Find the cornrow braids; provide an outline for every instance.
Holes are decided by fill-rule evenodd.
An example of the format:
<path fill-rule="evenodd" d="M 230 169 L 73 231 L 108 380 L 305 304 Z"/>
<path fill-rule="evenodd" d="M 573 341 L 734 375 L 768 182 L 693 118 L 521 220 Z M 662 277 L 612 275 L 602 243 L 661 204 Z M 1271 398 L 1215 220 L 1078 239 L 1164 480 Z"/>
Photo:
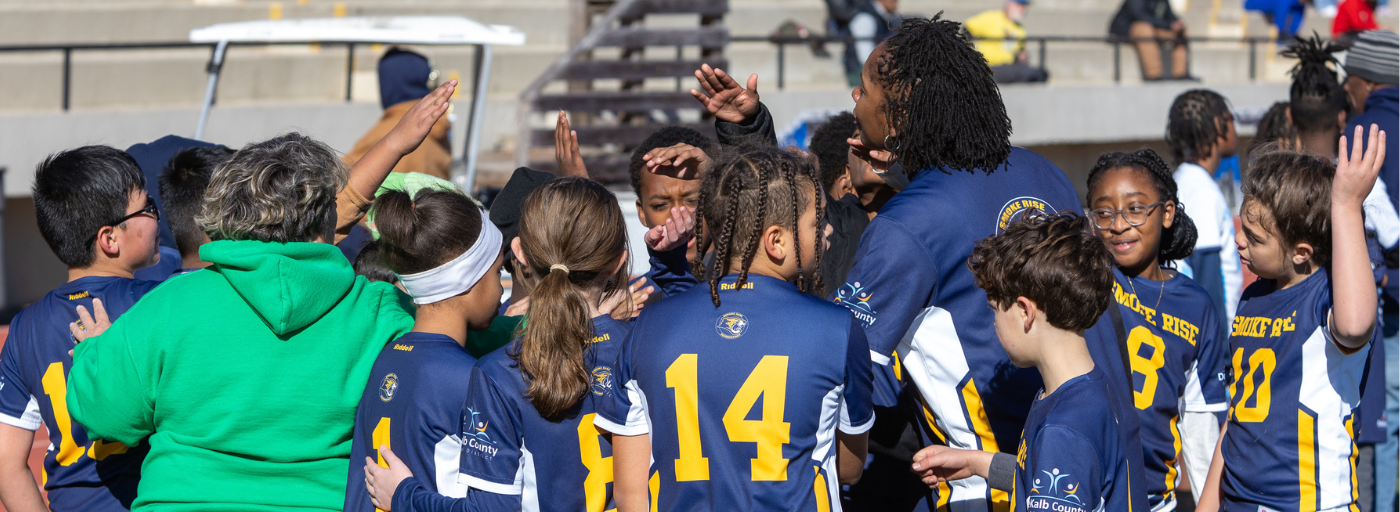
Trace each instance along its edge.
<path fill-rule="evenodd" d="M 1088 179 L 1088 201 L 1092 202 L 1092 192 L 1107 171 L 1112 169 L 1127 168 L 1144 173 L 1150 177 L 1161 201 L 1174 203 L 1175 207 L 1175 219 L 1171 227 L 1162 232 L 1162 240 L 1158 241 L 1158 265 L 1167 264 L 1172 261 L 1185 259 L 1193 253 L 1198 236 L 1194 222 L 1186 213 L 1178 195 L 1178 188 L 1172 170 L 1153 149 L 1142 149 L 1131 153 L 1117 152 L 1103 154 L 1090 172 Z"/>
<path fill-rule="evenodd" d="M 738 271 L 736 290 L 743 288 L 751 265 L 762 247 L 762 233 L 771 225 L 785 226 L 793 233 L 795 246 L 800 248 L 804 242 L 798 223 L 805 205 L 816 200 L 819 233 L 824 230 L 825 220 L 821 200 L 822 188 L 811 161 L 798 155 L 772 147 L 745 147 L 720 156 L 703 179 L 697 210 L 701 217 L 696 236 L 702 241 L 692 266 L 698 270 L 697 277 L 708 280 L 712 302 L 719 307 L 719 281 L 726 275 Z M 805 292 L 813 286 L 821 286 L 820 273 L 812 270 L 815 280 L 807 278 L 799 248 L 795 256 L 799 271 L 797 282 L 799 289 Z M 710 264 L 705 264 L 705 254 L 714 249 Z M 819 267 L 821 259 L 818 249 L 813 266 Z"/>
<path fill-rule="evenodd" d="M 1325 41 L 1315 33 L 1309 38 L 1295 37 L 1296 45 L 1280 53 L 1286 57 L 1298 58 L 1299 62 L 1290 71 L 1293 80 L 1290 90 L 1290 108 L 1293 124 L 1300 133 L 1313 133 L 1321 130 L 1336 129 L 1337 113 L 1348 110 L 1348 101 L 1346 93 L 1339 82 L 1337 73 L 1329 65 L 1339 64 L 1333 54 L 1346 48 L 1335 42 Z"/>
<path fill-rule="evenodd" d="M 1214 91 L 1205 89 L 1195 89 L 1184 92 L 1175 99 L 1169 112 L 1166 140 L 1174 159 L 1179 163 L 1208 158 L 1212 155 L 1213 147 L 1217 140 L 1227 133 L 1227 123 L 1233 122 L 1228 103 L 1224 97 Z"/>
<path fill-rule="evenodd" d="M 904 18 L 898 32 L 883 43 L 886 51 L 877 65 L 874 81 L 885 88 L 884 112 L 891 125 L 889 146 L 910 176 L 927 169 L 993 172 L 1009 159 L 1011 123 L 991 69 L 962 32 L 960 23 L 942 18 L 941 12 L 932 18 Z"/>

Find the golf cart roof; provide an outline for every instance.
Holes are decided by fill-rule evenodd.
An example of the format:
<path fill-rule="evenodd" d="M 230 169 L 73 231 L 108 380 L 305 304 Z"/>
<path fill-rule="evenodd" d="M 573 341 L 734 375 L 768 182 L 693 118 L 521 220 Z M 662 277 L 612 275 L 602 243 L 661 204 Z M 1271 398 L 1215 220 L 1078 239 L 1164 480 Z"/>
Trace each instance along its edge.
<path fill-rule="evenodd" d="M 215 24 L 190 31 L 190 42 L 360 42 L 377 43 L 467 45 L 477 44 L 518 46 L 524 44 L 526 35 L 517 28 L 503 25 L 487 25 L 462 16 L 369 16 L 364 17 L 312 18 L 252 21 Z"/>

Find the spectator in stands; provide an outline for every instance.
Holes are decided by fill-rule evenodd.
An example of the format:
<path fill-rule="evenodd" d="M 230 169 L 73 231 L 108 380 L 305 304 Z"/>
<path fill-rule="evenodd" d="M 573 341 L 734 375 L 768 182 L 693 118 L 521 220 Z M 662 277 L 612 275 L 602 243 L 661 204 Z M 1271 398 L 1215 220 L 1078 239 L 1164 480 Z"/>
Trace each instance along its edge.
<path fill-rule="evenodd" d="M 202 207 L 206 188 L 215 169 L 229 160 L 235 152 L 224 146 L 204 146 L 187 148 L 176 153 L 159 176 L 159 190 L 165 204 L 164 215 L 173 234 L 181 259 L 181 264 L 175 274 L 184 273 L 208 267 L 209 263 L 200 259 L 199 248 L 210 240 L 196 220 Z"/>
<path fill-rule="evenodd" d="M 1275 25 L 1277 39 L 1282 46 L 1295 36 L 1304 19 L 1306 8 L 1305 0 L 1245 0 L 1244 9 L 1261 12 L 1268 22 Z"/>
<path fill-rule="evenodd" d="M 347 165 L 353 165 L 368 152 L 370 148 L 387 134 L 418 100 L 428 95 L 437 85 L 438 71 L 434 69 L 428 58 L 411 50 L 400 47 L 391 47 L 378 63 L 378 80 L 383 114 L 378 122 L 343 157 Z M 406 156 L 393 168 L 393 172 L 419 172 L 445 179 L 450 179 L 451 159 L 451 147 L 447 138 L 449 125 L 447 116 L 442 116 L 433 127 L 426 140 L 412 153 Z"/>
<path fill-rule="evenodd" d="M 1170 79 L 1189 79 L 1186 34 L 1186 27 L 1173 11 L 1169 0 L 1125 0 L 1110 25 L 1109 31 L 1111 36 L 1119 40 L 1132 41 L 1137 51 L 1144 80 L 1151 81 Z M 1161 55 L 1169 50 L 1171 57 L 1171 75 L 1165 75 Z"/>
<path fill-rule="evenodd" d="M 1332 31 L 1333 39 L 1350 42 L 1358 33 L 1379 28 L 1374 18 L 1374 12 L 1376 5 L 1373 0 L 1342 0 L 1338 7 L 1337 15 L 1333 18 Z"/>
<path fill-rule="evenodd" d="M 1043 82 L 1049 78 L 1045 68 L 1029 65 L 1024 45 L 1027 31 L 1021 26 L 1029 7 L 1029 0 L 1006 0 L 1001 10 L 988 10 L 970 18 L 963 25 L 977 49 L 986 59 L 998 83 Z"/>
<path fill-rule="evenodd" d="M 1395 32 L 1377 30 L 1359 33 L 1348 54 L 1344 68 L 1348 76 L 1343 86 L 1350 96 L 1354 113 L 1347 123 L 1346 134 L 1354 134 L 1357 127 L 1365 127 L 1374 123 L 1389 131 L 1400 125 L 1400 87 L 1400 39 Z M 1374 502 L 1373 511 L 1396 511 L 1397 458 L 1400 454 L 1396 435 L 1400 429 L 1400 364 L 1395 357 L 1400 351 L 1400 277 L 1397 273 L 1396 248 L 1390 246 L 1383 256 L 1384 270 L 1381 300 L 1383 351 L 1389 355 L 1384 364 L 1386 426 L 1382 443 L 1375 443 Z M 1384 185 L 1391 208 L 1398 206 L 1397 196 L 1400 191 L 1400 170 L 1396 170 L 1400 152 L 1396 136 L 1386 135 L 1386 154 L 1377 187 Z M 1368 217 L 1383 217 L 1383 213 L 1371 214 L 1385 205 L 1367 204 Z M 1377 245 L 1385 250 L 1382 234 L 1377 229 Z M 1367 147 L 1371 143 L 1367 137 L 1363 142 Z"/>
<path fill-rule="evenodd" d="M 900 25 L 901 17 L 897 12 L 898 0 L 870 0 L 857 3 L 857 11 L 853 16 L 849 24 L 850 34 L 854 42 L 845 46 L 844 61 L 849 86 L 859 86 L 861 70 L 866 59 L 877 45 L 895 33 Z"/>

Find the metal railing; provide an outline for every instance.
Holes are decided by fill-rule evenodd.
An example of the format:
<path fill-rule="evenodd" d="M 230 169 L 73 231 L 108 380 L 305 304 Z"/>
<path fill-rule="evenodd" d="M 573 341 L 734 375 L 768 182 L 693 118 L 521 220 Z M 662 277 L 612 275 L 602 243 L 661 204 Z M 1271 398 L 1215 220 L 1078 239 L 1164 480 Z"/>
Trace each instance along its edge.
<path fill-rule="evenodd" d="M 72 65 L 72 56 L 75 51 L 153 50 L 172 49 L 206 48 L 210 50 L 211 57 L 210 66 L 212 66 L 217 43 L 173 42 L 135 42 L 127 43 L 52 44 L 0 46 L 0 53 L 17 53 L 58 52 L 62 53 L 61 78 L 61 109 L 67 112 L 70 108 Z M 357 45 L 373 43 L 327 41 L 311 43 L 296 42 L 282 43 L 246 43 L 230 42 L 226 44 L 231 47 L 304 46 L 346 46 L 345 97 L 346 102 L 352 101 L 352 77 L 355 65 L 355 50 Z"/>
<path fill-rule="evenodd" d="M 1036 62 L 1039 67 L 1046 68 L 1047 48 L 1048 43 L 1099 43 L 1111 45 L 1113 49 L 1114 83 L 1122 83 L 1122 45 L 1140 42 L 1164 42 L 1181 41 L 1182 39 L 1168 39 L 1146 38 L 1139 39 L 1104 36 L 1028 36 L 1022 40 L 1028 49 L 1032 44 L 1037 47 L 1038 60 Z M 786 60 L 785 55 L 787 45 L 812 45 L 818 43 L 850 43 L 856 41 L 850 37 L 813 35 L 808 37 L 794 36 L 731 36 L 730 42 L 753 42 L 770 43 L 776 46 L 777 64 L 776 84 L 779 90 L 784 89 Z M 1190 45 L 1196 43 L 1236 43 L 1247 44 L 1249 56 L 1249 78 L 1251 82 L 1258 81 L 1257 62 L 1258 48 L 1259 44 L 1275 44 L 1279 41 L 1269 37 L 1252 37 L 1230 38 L 1208 37 L 1188 37 L 1184 39 L 1188 44 L 1188 74 L 1191 60 L 1189 56 Z M 996 40 L 981 39 L 978 41 L 995 41 L 1016 42 L 1016 39 Z"/>

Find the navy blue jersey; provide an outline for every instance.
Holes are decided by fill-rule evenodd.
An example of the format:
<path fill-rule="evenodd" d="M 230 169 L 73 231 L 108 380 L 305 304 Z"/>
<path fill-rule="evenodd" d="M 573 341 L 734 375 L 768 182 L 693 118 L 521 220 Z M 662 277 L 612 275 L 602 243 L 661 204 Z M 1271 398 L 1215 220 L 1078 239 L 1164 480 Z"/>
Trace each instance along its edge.
<path fill-rule="evenodd" d="M 839 485 L 836 464 L 836 431 L 861 435 L 873 425 L 870 352 L 860 325 L 844 309 L 800 291 L 792 283 L 753 274 L 740 290 L 736 290 L 736 274 L 721 278 L 721 307 L 714 307 L 708 287 L 699 287 L 650 306 L 639 316 L 618 359 L 611 407 L 600 407 L 596 424 L 617 435 L 650 435 L 653 462 L 653 497 L 655 510 L 699 509 L 718 510 L 840 510 Z"/>
<path fill-rule="evenodd" d="M 387 467 L 377 450 L 379 446 L 389 446 L 428 490 L 450 497 L 465 497 L 467 488 L 458 482 L 458 464 L 462 443 L 458 431 L 462 403 L 467 397 L 471 371 L 477 360 L 452 338 L 436 333 L 409 332 L 385 346 L 376 360 L 356 412 L 345 506 L 347 512 L 369 512 L 375 510 L 365 486 L 363 466 L 367 455 Z"/>
<path fill-rule="evenodd" d="M 1132 452 L 1138 450 L 1119 425 L 1118 419 L 1134 413 L 1120 408 L 1121 403 L 1108 397 L 1110 382 L 1099 368 L 1068 380 L 1048 396 L 1036 399 L 1032 405 L 1018 449 L 1014 493 L 1011 499 L 1016 512 L 1037 511 L 1074 512 L 1147 510 L 1145 493 L 1132 487 L 1130 472 L 1139 469 L 1130 463 Z"/>
<path fill-rule="evenodd" d="M 116 277 L 92 276 L 65 283 L 19 313 L 12 321 L 6 342 L 0 355 L 0 422 L 28 430 L 37 430 L 42 422 L 48 431 L 50 447 L 44 459 L 44 484 L 52 510 L 126 510 L 136 495 L 140 466 L 149 447 L 143 442 L 140 446 L 129 448 L 122 443 L 90 440 L 82 426 L 72 420 L 67 408 L 66 378 L 73 364 L 69 352 L 76 346 L 68 324 L 79 320 L 76 308 L 81 305 L 93 312 L 93 299 L 100 299 L 113 322 L 159 283 Z"/>
<path fill-rule="evenodd" d="M 554 422 L 542 417 L 526 397 L 527 381 L 520 368 L 509 354 L 517 351 L 518 341 L 483 357 L 472 373 L 472 386 L 464 407 L 460 407 L 460 432 L 464 443 L 460 453 L 461 482 L 471 487 L 472 496 L 482 492 L 517 497 L 523 510 L 601 512 L 612 507 L 612 477 L 611 440 L 594 425 L 597 405 L 607 402 L 613 392 L 614 362 L 629 329 L 628 324 L 603 315 L 593 319 L 593 336 L 585 354 L 585 366 L 591 373 L 590 389 L 576 406 Z M 439 501 L 431 510 L 448 510 L 451 504 Z"/>
<path fill-rule="evenodd" d="M 1229 406 L 1226 385 L 1228 340 L 1221 339 L 1218 316 L 1209 293 L 1179 272 L 1162 283 L 1139 276 L 1130 279 L 1115 267 L 1113 296 L 1121 312 L 1127 337 L 1127 349 L 1133 373 L 1133 403 L 1141 423 L 1140 436 L 1145 466 L 1144 479 L 1150 505 L 1155 508 L 1162 503 L 1175 500 L 1175 491 L 1180 480 L 1177 463 L 1181 449 L 1181 438 L 1177 425 L 1182 412 L 1223 412 Z"/>
<path fill-rule="evenodd" d="M 1012 366 L 993 329 L 993 313 L 966 264 L 977 241 L 999 233 L 1026 213 L 1067 211 L 1080 212 L 1077 190 L 1060 170 L 1035 152 L 1013 147 L 1007 164 L 991 173 L 929 169 L 918 174 L 905 189 L 888 201 L 864 232 L 854 265 L 835 297 L 864 325 L 875 362 L 885 365 L 896 351 L 908 379 L 918 387 L 926 410 L 918 415 L 934 422 L 930 436 L 956 448 L 1011 452 L 1019 438 L 1036 389 L 1042 387 L 1038 371 Z M 988 489 L 980 477 L 950 482 L 950 492 L 939 497 L 952 502 L 1006 502 L 1007 494 Z M 1101 359 L 1122 361 L 1116 352 Z"/>
<path fill-rule="evenodd" d="M 1224 470 L 1221 486 L 1224 511 L 1257 511 L 1262 507 L 1279 511 L 1308 510 L 1321 511 L 1347 507 L 1356 503 L 1354 423 L 1370 345 L 1348 355 L 1333 341 L 1328 322 L 1332 308 L 1330 278 L 1323 268 L 1291 287 L 1278 291 L 1274 280 L 1258 280 L 1246 289 L 1231 328 L 1231 362 L 1234 377 L 1229 418 L 1221 448 Z"/>
<path fill-rule="evenodd" d="M 650 268 L 642 277 L 646 277 L 649 285 L 654 287 L 657 300 L 673 296 L 688 290 L 696 285 L 699 281 L 692 275 L 686 256 L 687 247 L 683 245 L 666 252 L 658 252 L 647 246 Z"/>

